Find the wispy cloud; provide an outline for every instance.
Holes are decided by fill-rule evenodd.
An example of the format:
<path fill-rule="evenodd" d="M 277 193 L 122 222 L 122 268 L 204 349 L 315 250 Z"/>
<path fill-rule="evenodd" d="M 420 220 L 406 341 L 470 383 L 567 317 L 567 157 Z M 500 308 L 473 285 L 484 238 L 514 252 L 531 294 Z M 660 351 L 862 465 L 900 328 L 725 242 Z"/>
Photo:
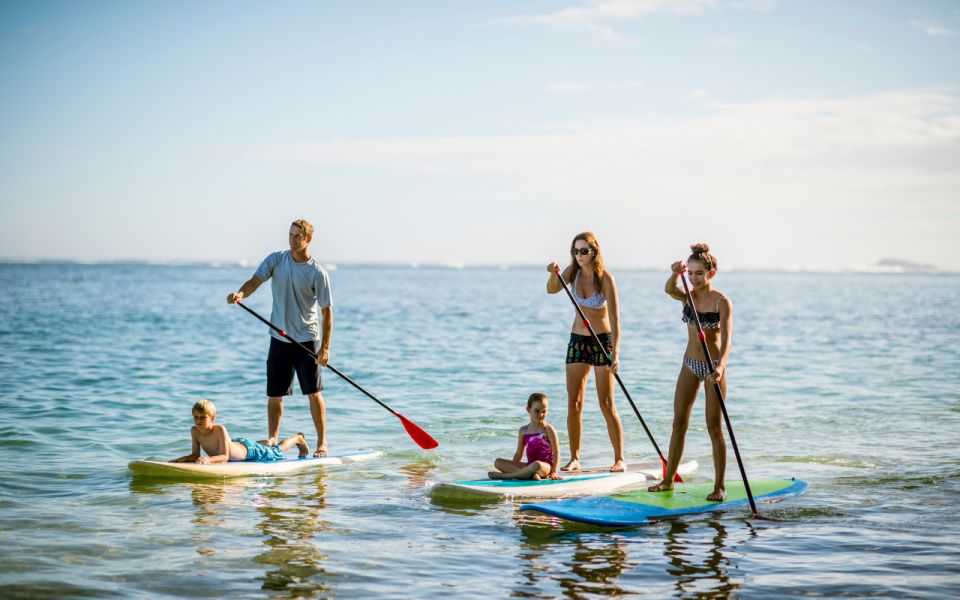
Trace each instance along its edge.
<path fill-rule="evenodd" d="M 743 103 L 702 102 L 708 113 L 685 118 L 637 116 L 608 117 L 558 125 L 539 133 L 500 136 L 399 138 L 268 145 L 247 150 L 248 159 L 362 166 L 409 173 L 501 177 L 499 188 L 510 188 L 517 197 L 609 198 L 658 197 L 665 187 L 685 187 L 692 179 L 715 195 L 751 197 L 784 196 L 785 189 L 801 187 L 810 198 L 835 199 L 845 190 L 880 190 L 889 185 L 901 190 L 919 186 L 949 186 L 955 194 L 960 187 L 960 175 L 953 166 L 960 155 L 960 97 L 948 90 L 884 93 L 837 99 L 772 99 Z"/>
<path fill-rule="evenodd" d="M 588 2 L 572 5 L 555 12 L 535 14 L 516 15 L 494 20 L 491 24 L 510 26 L 524 26 L 543 27 L 558 31 L 589 33 L 611 40 L 624 39 L 623 35 L 614 29 L 614 24 L 636 21 L 652 15 L 670 15 L 680 17 L 700 16 L 708 13 L 729 10 L 772 10 L 776 4 L 774 0 L 589 0 Z"/>
<path fill-rule="evenodd" d="M 960 31 L 948 29 L 936 23 L 917 19 L 911 20 L 911 25 L 920 29 L 928 36 L 937 37 L 946 37 L 953 38 L 960 37 Z"/>
<path fill-rule="evenodd" d="M 702 111 L 694 116 L 660 115 L 620 115 L 539 127 L 528 133 L 501 136 L 415 137 L 347 140 L 261 146 L 246 151 L 247 159 L 362 168 L 372 176 L 418 180 L 418 189 L 430 190 L 448 206 L 522 215 L 547 215 L 555 227 L 572 230 L 583 225 L 584 214 L 596 208 L 595 221 L 602 222 L 611 256 L 639 256 L 669 264 L 665 249 L 677 235 L 662 229 L 681 218 L 686 232 L 723 241 L 728 253 L 746 264 L 783 264 L 834 265 L 841 253 L 847 261 L 876 261 L 875 253 L 911 252 L 919 256 L 941 256 L 953 246 L 952 229 L 960 216 L 956 200 L 960 191 L 960 98 L 955 90 L 937 89 L 883 93 L 837 98 L 775 98 L 738 104 L 701 100 Z M 762 247 L 777 247 L 776 259 L 757 255 Z"/>

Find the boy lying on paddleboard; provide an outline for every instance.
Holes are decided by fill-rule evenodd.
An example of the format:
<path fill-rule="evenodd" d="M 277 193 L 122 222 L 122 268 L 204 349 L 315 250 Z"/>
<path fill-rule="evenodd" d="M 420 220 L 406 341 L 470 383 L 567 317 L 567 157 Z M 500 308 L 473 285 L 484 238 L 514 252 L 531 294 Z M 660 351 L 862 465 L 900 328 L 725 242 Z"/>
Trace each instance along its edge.
<path fill-rule="evenodd" d="M 518 445 L 513 459 L 497 458 L 494 465 L 497 470 L 487 473 L 491 479 L 561 479 L 557 472 L 560 458 L 558 438 L 556 431 L 552 426 L 546 423 L 546 417 L 548 413 L 548 401 L 546 395 L 541 393 L 534 393 L 529 396 L 526 409 L 530 419 L 529 424 L 520 427 L 518 434 Z M 521 461 L 526 450 L 527 463 Z"/>
<path fill-rule="evenodd" d="M 295 445 L 299 448 L 299 457 L 307 457 L 309 450 L 304 435 L 300 433 L 282 440 L 278 445 L 269 446 L 240 437 L 231 439 L 225 426 L 214 424 L 216 416 L 216 408 L 213 402 L 204 399 L 197 402 L 192 409 L 194 425 L 191 429 L 192 449 L 190 454 L 174 459 L 168 462 L 194 462 L 200 464 L 245 461 L 271 462 L 283 460 L 283 452 Z M 206 452 L 209 456 L 201 456 L 201 449 Z"/>

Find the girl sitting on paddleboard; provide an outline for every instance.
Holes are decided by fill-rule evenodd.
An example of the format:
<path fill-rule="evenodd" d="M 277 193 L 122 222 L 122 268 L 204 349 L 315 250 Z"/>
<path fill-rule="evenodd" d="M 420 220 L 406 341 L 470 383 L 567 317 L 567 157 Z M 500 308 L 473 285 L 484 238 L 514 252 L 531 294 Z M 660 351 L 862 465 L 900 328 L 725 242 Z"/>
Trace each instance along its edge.
<path fill-rule="evenodd" d="M 712 280 L 717 270 L 717 259 L 710 254 L 708 244 L 694 244 L 686 265 L 680 260 L 671 265 L 671 274 L 666 283 L 665 292 L 674 299 L 684 303 L 682 321 L 687 324 L 688 342 L 675 388 L 673 429 L 669 447 L 667 472 L 662 482 L 648 489 L 653 492 L 665 491 L 673 489 L 674 477 L 682 456 L 691 414 L 701 383 L 705 383 L 706 406 L 705 411 L 707 428 L 711 441 L 715 475 L 714 489 L 706 498 L 712 501 L 721 501 L 726 497 L 724 478 L 726 462 L 726 447 L 723 433 L 722 412 L 713 383 L 719 383 L 724 398 L 728 398 L 726 392 L 725 368 L 729 357 L 733 327 L 733 314 L 732 303 L 724 294 L 712 288 Z M 699 338 L 695 320 L 683 289 L 678 286 L 678 280 L 684 270 L 688 273 L 692 296 L 714 365 L 714 372 L 710 375 L 710 366 L 707 362 Z"/>
<path fill-rule="evenodd" d="M 545 421 L 548 411 L 548 401 L 546 395 L 541 393 L 532 393 L 527 400 L 527 411 L 530 421 L 527 425 L 521 426 L 518 432 L 518 445 L 513 459 L 497 458 L 494 464 L 497 471 L 492 471 L 488 474 L 491 479 L 560 479 L 557 470 L 559 463 L 559 444 L 556 430 Z M 525 451 L 528 463 L 521 462 Z"/>
<path fill-rule="evenodd" d="M 613 449 L 615 462 L 609 471 L 620 472 L 626 469 L 623 457 L 623 436 L 622 425 L 614 401 L 614 375 L 618 368 L 619 336 L 619 309 L 616 283 L 611 273 L 605 269 L 598 242 L 593 233 L 586 232 L 576 235 L 571 244 L 571 263 L 562 273 L 563 281 L 570 285 L 573 296 L 611 357 L 611 362 L 576 313 L 566 355 L 566 384 L 568 396 L 567 426 L 571 450 L 571 459 L 561 470 L 580 470 L 580 449 L 582 429 L 582 409 L 587 381 L 592 366 L 595 374 L 597 395 Z M 564 289 L 556 274 L 558 263 L 550 263 L 547 268 L 551 275 L 547 283 L 547 292 L 552 295 Z"/>

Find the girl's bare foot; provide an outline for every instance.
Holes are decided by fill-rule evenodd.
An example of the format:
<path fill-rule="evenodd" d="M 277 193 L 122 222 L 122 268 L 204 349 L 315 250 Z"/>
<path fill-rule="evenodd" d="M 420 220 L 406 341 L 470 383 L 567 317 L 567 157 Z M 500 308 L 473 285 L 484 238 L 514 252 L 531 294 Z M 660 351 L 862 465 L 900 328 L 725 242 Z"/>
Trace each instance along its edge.
<path fill-rule="evenodd" d="M 492 471 L 488 472 L 488 478 L 496 480 L 505 478 L 504 473 L 497 471 Z"/>
<path fill-rule="evenodd" d="M 665 480 L 657 484 L 648 488 L 648 492 L 656 492 L 671 491 L 673 488 L 673 482 Z"/>
<path fill-rule="evenodd" d="M 626 466 L 623 460 L 621 459 L 616 461 L 614 465 L 610 468 L 610 472 L 626 472 Z"/>
<path fill-rule="evenodd" d="M 714 501 L 718 502 L 723 501 L 726 497 L 726 493 L 724 488 L 719 487 L 715 487 L 712 493 L 708 495 L 706 499 L 709 501 Z"/>
<path fill-rule="evenodd" d="M 306 442 L 305 436 L 302 432 L 298 432 L 299 439 L 297 440 L 296 445 L 299 451 L 298 456 L 301 458 L 307 457 L 309 454 L 309 448 Z"/>
<path fill-rule="evenodd" d="M 561 468 L 561 471 L 580 471 L 580 463 L 579 459 L 571 459 L 566 465 Z"/>
<path fill-rule="evenodd" d="M 536 473 L 530 478 L 533 480 L 540 480 L 542 479 L 540 475 L 537 473 Z"/>

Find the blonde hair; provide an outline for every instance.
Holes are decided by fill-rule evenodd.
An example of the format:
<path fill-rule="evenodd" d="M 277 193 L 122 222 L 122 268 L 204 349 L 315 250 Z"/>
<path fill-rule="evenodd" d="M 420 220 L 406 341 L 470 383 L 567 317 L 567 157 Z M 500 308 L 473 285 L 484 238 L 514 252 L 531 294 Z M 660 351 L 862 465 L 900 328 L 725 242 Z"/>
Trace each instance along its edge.
<path fill-rule="evenodd" d="M 216 417 L 216 408 L 213 402 L 207 399 L 201 399 L 193 405 L 192 413 L 207 415 L 212 417 Z"/>
<path fill-rule="evenodd" d="M 528 411 L 532 406 L 534 402 L 541 402 L 541 404 L 548 400 L 546 395 L 542 393 L 533 393 L 528 397 L 527 404 Z"/>
<path fill-rule="evenodd" d="M 299 219 L 292 222 L 291 225 L 300 228 L 304 234 L 305 237 L 312 237 L 314 230 L 313 225 L 304 219 Z"/>
<path fill-rule="evenodd" d="M 585 241 L 594 252 L 593 268 L 595 293 L 602 293 L 602 284 L 605 271 L 603 261 L 598 242 L 595 236 L 592 232 L 582 232 L 574 237 L 571 243 L 570 249 L 571 257 L 572 276 L 575 276 L 580 267 L 573 253 L 576 247 L 576 243 L 579 239 Z"/>

